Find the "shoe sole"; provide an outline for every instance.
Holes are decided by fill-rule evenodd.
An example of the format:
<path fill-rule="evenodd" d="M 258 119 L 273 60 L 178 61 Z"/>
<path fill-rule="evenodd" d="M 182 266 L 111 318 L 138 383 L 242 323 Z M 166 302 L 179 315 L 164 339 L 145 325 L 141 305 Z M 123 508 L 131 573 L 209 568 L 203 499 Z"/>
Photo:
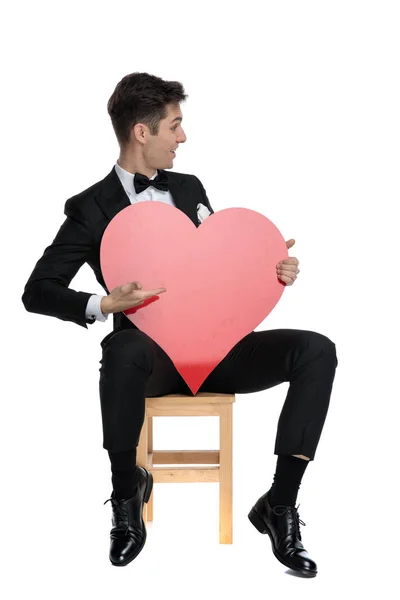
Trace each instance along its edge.
<path fill-rule="evenodd" d="M 124 561 L 117 563 L 110 561 L 113 566 L 121 566 L 121 567 L 125 566 L 135 559 L 144 547 L 147 537 L 147 533 L 144 521 L 142 516 L 142 523 L 144 534 L 143 543 L 137 548 L 135 553 Z M 144 497 L 143 502 L 147 504 L 150 498 L 151 493 L 153 488 L 153 478 L 152 474 L 148 470 L 148 475 Z"/>
<path fill-rule="evenodd" d="M 295 571 L 300 573 L 306 577 L 314 577 L 317 575 L 317 571 L 311 571 L 303 569 L 296 568 L 291 565 L 282 557 L 278 553 L 275 547 L 274 540 L 272 535 L 267 526 L 264 522 L 259 516 L 254 508 L 252 508 L 248 515 L 249 520 L 258 531 L 263 534 L 268 534 L 270 539 L 273 553 L 276 558 L 280 562 L 285 566 Z"/>

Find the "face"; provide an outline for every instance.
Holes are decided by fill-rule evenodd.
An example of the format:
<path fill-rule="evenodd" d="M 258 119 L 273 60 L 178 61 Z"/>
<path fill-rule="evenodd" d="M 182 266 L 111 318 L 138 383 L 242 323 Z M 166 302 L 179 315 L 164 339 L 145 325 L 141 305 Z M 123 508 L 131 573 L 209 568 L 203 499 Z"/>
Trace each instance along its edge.
<path fill-rule="evenodd" d="M 182 113 L 179 104 L 171 104 L 167 106 L 168 113 L 166 118 L 160 121 L 159 132 L 157 136 L 152 136 L 147 129 L 146 134 L 146 143 L 143 147 L 143 156 L 147 166 L 156 169 L 168 169 L 173 167 L 173 161 L 175 157 L 175 153 L 181 143 L 184 143 L 187 139 L 181 124 L 182 118 Z"/>

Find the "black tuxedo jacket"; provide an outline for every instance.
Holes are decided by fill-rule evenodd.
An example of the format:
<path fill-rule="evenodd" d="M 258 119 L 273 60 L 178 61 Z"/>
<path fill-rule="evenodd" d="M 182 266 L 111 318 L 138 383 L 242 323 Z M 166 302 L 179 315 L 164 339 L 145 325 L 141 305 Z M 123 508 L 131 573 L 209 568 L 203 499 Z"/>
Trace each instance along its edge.
<path fill-rule="evenodd" d="M 79 194 L 68 199 L 65 204 L 64 212 L 67 217 L 58 232 L 51 245 L 46 248 L 26 283 L 22 301 L 27 311 L 52 316 L 67 321 L 71 321 L 86 328 L 96 320 L 85 318 L 86 306 L 91 293 L 72 290 L 68 287 L 71 281 L 85 262 L 93 269 L 96 278 L 108 295 L 109 293 L 100 270 L 100 246 L 103 234 L 110 221 L 117 213 L 131 204 L 116 172 L 114 166 L 110 173 L 104 178 Z M 169 182 L 169 189 L 177 208 L 181 210 L 198 226 L 197 203 L 203 203 L 213 213 L 212 209 L 203 186 L 197 176 L 166 171 Z M 113 314 L 113 331 L 128 328 L 136 328 L 123 312 Z"/>

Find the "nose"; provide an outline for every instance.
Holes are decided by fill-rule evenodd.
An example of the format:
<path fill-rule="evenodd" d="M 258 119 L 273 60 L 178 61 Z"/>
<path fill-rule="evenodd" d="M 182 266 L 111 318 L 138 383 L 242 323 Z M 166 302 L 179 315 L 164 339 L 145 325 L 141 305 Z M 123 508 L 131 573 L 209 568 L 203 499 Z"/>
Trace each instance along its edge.
<path fill-rule="evenodd" d="M 179 143 L 183 143 L 185 142 L 187 138 L 185 133 L 186 132 L 182 131 L 182 135 L 180 136 L 178 144 Z"/>

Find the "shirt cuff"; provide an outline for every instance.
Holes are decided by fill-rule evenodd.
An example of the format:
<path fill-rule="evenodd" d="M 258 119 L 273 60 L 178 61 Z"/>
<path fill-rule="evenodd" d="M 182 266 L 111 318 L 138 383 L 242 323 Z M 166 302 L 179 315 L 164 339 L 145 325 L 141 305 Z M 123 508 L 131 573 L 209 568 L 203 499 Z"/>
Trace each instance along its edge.
<path fill-rule="evenodd" d="M 98 295 L 92 295 L 89 299 L 87 305 L 85 313 L 86 318 L 90 319 L 91 318 L 96 318 L 94 319 L 105 322 L 109 316 L 102 313 L 100 307 L 100 302 L 104 296 Z"/>

